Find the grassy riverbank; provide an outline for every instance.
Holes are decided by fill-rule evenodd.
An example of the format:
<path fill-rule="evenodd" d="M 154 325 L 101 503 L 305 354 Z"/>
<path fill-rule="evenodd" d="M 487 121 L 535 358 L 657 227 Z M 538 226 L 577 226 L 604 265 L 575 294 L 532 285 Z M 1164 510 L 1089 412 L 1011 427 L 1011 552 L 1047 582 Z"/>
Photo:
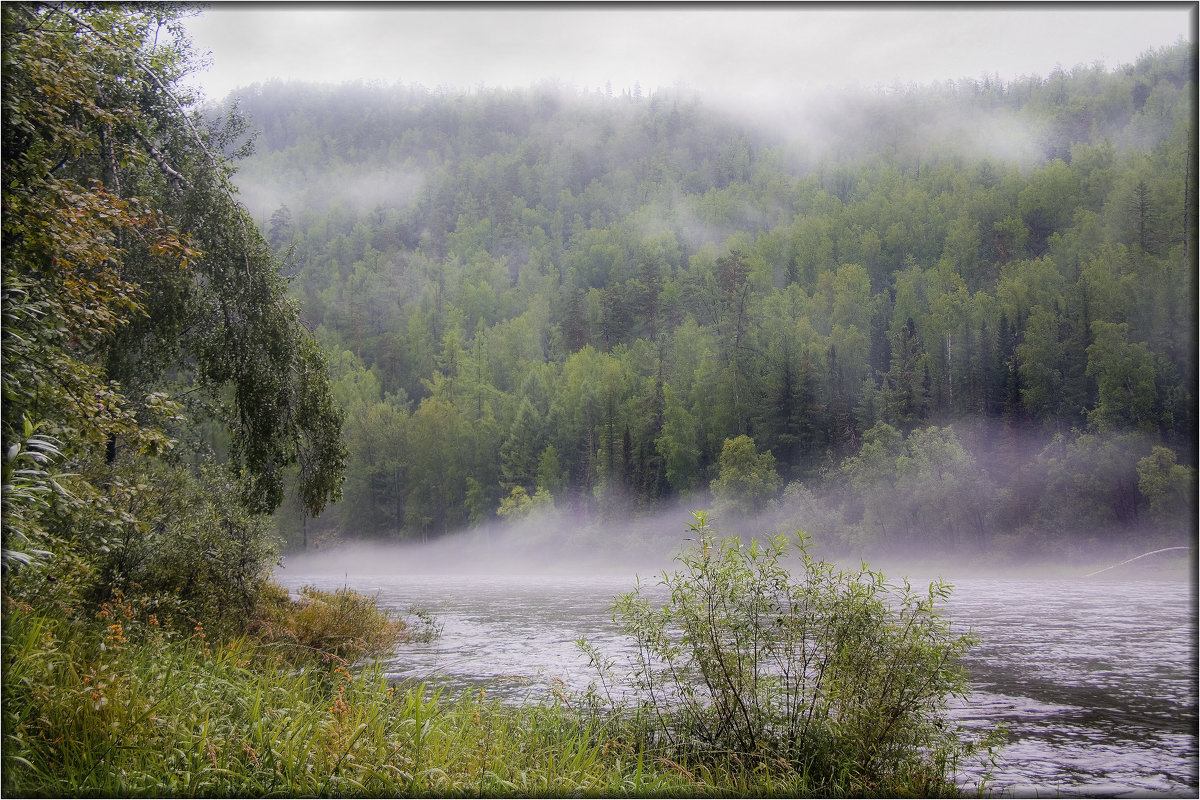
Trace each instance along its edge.
<path fill-rule="evenodd" d="M 301 604 L 273 595 L 273 608 L 257 609 L 253 633 L 225 638 L 207 635 L 200 623 L 183 632 L 157 617 L 151 603 L 120 598 L 74 618 L 8 600 L 4 620 L 3 794 L 7 796 L 525 795 L 560 796 L 864 796 L 931 796 L 954 792 L 936 767 L 866 774 L 852 767 L 808 769 L 782 760 L 752 762 L 731 752 L 684 756 L 652 746 L 649 726 L 631 719 L 581 713 L 571 698 L 520 707 L 505 706 L 480 692 L 452 698 L 423 687 L 390 687 L 375 666 L 353 667 L 355 657 L 393 635 L 402 640 L 408 632 L 367 609 L 361 595 L 313 593 Z"/>

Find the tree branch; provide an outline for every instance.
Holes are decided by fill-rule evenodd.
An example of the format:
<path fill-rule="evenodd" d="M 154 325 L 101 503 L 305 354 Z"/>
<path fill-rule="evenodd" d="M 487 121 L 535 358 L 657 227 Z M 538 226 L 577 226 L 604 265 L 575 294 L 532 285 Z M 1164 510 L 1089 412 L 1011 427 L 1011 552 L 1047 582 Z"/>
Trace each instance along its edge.
<path fill-rule="evenodd" d="M 147 63 L 137 56 L 133 56 L 133 61 L 174 104 L 179 111 L 181 119 L 191 133 L 197 144 L 212 166 L 217 166 L 218 161 L 208 149 L 199 133 L 188 117 L 187 109 L 174 93 L 169 88 L 160 76 Z M 57 11 L 71 20 L 82 29 L 89 31 L 111 46 L 118 47 L 117 43 L 67 10 L 61 5 Z"/>
<path fill-rule="evenodd" d="M 190 184 L 183 175 L 168 164 L 164 156 L 138 129 L 134 128 L 134 134 L 146 149 L 176 190 L 182 187 L 191 188 Z"/>

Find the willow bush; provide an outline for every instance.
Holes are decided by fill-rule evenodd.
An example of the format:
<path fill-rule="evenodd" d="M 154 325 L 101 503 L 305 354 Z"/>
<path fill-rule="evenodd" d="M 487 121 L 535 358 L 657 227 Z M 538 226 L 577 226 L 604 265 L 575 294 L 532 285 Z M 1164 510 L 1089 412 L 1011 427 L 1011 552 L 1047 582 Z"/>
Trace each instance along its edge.
<path fill-rule="evenodd" d="M 744 543 L 736 538 L 719 538 L 701 511 L 689 528 L 696 535 L 676 559 L 682 568 L 660 578 L 667 595 L 660 607 L 652 603 L 642 583 L 616 600 L 613 618 L 636 645 L 623 674 L 593 646 L 583 646 L 601 672 L 608 699 L 619 708 L 633 707 L 651 730 L 650 740 L 694 763 L 740 761 L 750 765 L 789 765 L 805 776 L 806 785 L 870 794 L 917 786 L 932 794 L 954 793 L 953 776 L 958 763 L 991 742 L 976 742 L 946 720 L 949 702 L 966 694 L 969 679 L 959 660 L 975 639 L 954 633 L 939 606 L 952 589 L 940 581 L 917 593 L 907 582 L 895 586 L 865 566 L 849 572 L 810 557 L 805 535 Z"/>

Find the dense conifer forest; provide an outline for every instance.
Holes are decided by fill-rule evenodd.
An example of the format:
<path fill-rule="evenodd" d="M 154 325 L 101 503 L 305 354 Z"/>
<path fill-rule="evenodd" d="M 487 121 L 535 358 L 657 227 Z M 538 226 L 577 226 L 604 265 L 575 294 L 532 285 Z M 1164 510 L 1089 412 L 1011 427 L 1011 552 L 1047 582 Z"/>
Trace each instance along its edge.
<path fill-rule="evenodd" d="M 339 538 L 423 539 L 552 506 L 591 517 L 642 513 L 670 499 L 781 513 L 836 548 L 896 548 L 922 542 L 946 550 L 1059 550 L 1107 541 L 1176 543 L 1193 516 L 1196 425 L 1196 129 L 1194 45 L 1181 43 L 1117 67 L 1083 66 L 1008 82 L 991 78 L 855 93 L 759 115 L 723 111 L 679 92 L 578 92 L 549 84 L 522 90 L 434 91 L 408 86 L 265 84 L 238 91 L 240 111 L 260 134 L 236 176 L 243 199 L 284 261 L 294 299 L 329 359 L 348 458 L 343 500 L 319 520 L 307 520 L 293 503 L 276 516 L 293 547 Z"/>

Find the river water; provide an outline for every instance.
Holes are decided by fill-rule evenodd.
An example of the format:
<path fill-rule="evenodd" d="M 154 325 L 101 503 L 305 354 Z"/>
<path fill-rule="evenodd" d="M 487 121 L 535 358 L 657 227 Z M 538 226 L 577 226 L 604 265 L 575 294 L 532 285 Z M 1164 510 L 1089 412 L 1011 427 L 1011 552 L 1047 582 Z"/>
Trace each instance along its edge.
<path fill-rule="evenodd" d="M 1036 797 L 1197 797 L 1197 653 L 1194 590 L 1189 580 L 1114 579 L 1101 576 L 1088 579 L 973 578 L 956 581 L 946 609 L 957 629 L 974 631 L 982 641 L 968 656 L 973 691 L 953 712 L 960 724 L 973 729 L 1003 722 L 1009 733 L 985 793 L 995 796 Z M 562 680 L 569 689 L 585 689 L 594 676 L 574 641 L 584 636 L 610 654 L 619 655 L 626 645 L 611 620 L 612 598 L 633 588 L 633 574 L 588 576 L 370 573 L 306 574 L 287 569 L 276 576 L 286 586 L 348 587 L 377 596 L 379 604 L 406 615 L 416 606 L 432 612 L 443 631 L 433 642 L 406 645 L 387 664 L 388 676 L 398 681 L 425 681 L 452 691 L 485 687 L 490 695 L 514 700 L 545 695 L 552 680 Z M 980 773 L 969 769 L 960 778 L 967 785 L 976 784 Z"/>

